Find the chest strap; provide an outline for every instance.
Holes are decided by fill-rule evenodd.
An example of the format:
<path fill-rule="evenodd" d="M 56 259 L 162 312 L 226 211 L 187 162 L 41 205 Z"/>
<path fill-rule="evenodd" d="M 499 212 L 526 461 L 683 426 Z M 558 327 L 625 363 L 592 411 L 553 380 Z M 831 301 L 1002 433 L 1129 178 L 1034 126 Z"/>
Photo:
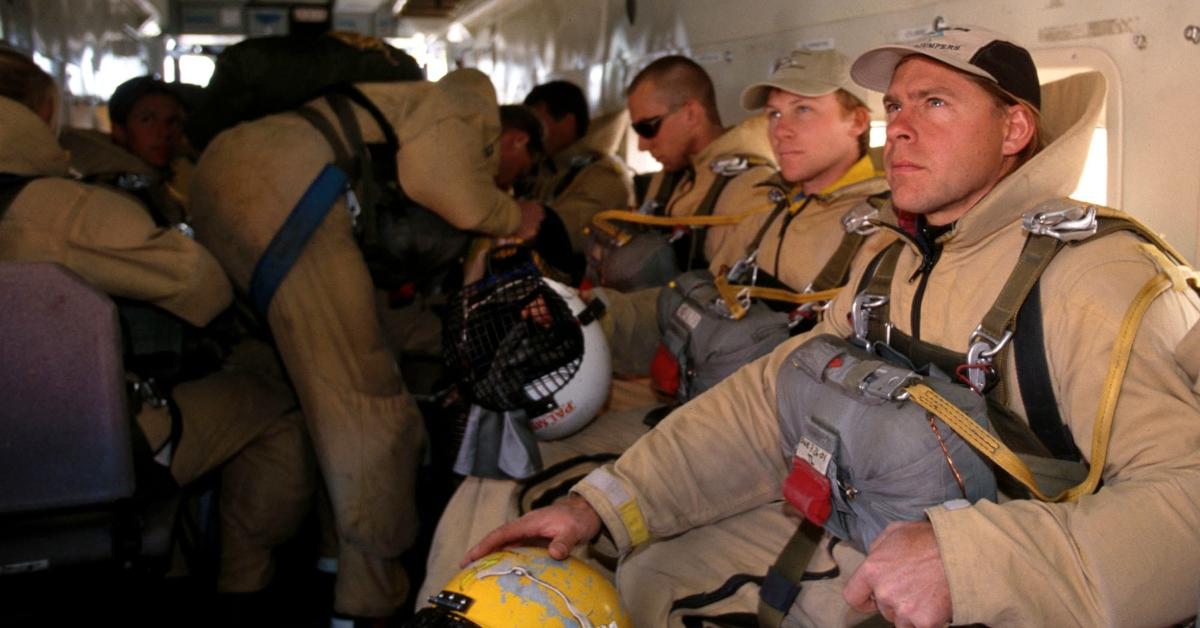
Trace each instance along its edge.
<path fill-rule="evenodd" d="M 313 234 L 341 195 L 345 193 L 348 182 L 346 174 L 334 165 L 328 163 L 309 186 L 272 239 L 256 264 L 249 286 L 249 295 L 257 311 L 265 317 L 274 294 L 285 278 Z"/>

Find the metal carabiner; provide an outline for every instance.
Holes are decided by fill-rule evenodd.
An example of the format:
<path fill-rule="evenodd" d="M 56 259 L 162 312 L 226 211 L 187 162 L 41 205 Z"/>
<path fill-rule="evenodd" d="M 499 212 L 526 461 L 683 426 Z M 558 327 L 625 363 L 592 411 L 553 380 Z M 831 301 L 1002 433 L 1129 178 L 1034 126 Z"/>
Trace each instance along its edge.
<path fill-rule="evenodd" d="M 1013 334 L 1012 330 L 1006 330 L 1003 336 L 998 339 L 989 334 L 985 333 L 980 325 L 973 330 L 968 339 L 967 365 L 968 379 L 974 389 L 982 394 L 987 384 L 987 372 L 990 368 L 994 358 L 1012 339 Z"/>
<path fill-rule="evenodd" d="M 758 253 L 757 249 L 746 256 L 737 260 L 731 268 L 726 272 L 726 279 L 731 283 L 738 283 L 743 279 L 746 273 L 753 270 L 756 277 L 757 266 L 756 261 Z"/>
<path fill-rule="evenodd" d="M 357 230 L 358 224 L 358 220 L 362 212 L 361 206 L 353 189 L 348 185 L 345 192 L 347 209 L 351 220 L 352 229 Z"/>
<path fill-rule="evenodd" d="M 1064 242 L 1076 241 L 1086 239 L 1095 234 L 1098 228 L 1096 207 L 1089 205 L 1084 207 L 1074 206 L 1059 210 L 1039 212 L 1030 212 L 1024 215 L 1022 219 L 1023 228 L 1033 234 L 1052 237 Z"/>
<path fill-rule="evenodd" d="M 856 337 L 864 343 L 868 342 L 867 337 L 869 326 L 870 311 L 887 303 L 889 298 L 883 295 L 874 295 L 863 292 L 857 295 L 852 302 L 851 313 L 852 326 Z"/>

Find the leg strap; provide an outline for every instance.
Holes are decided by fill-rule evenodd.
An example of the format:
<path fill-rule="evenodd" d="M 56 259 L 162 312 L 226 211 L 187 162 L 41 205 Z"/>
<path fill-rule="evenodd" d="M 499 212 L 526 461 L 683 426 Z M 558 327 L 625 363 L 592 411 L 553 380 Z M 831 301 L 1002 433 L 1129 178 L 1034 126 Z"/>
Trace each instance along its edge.
<path fill-rule="evenodd" d="M 346 191 L 347 175 L 335 166 L 329 163 L 318 175 L 295 206 L 269 244 L 257 263 L 251 278 L 249 289 L 251 299 L 257 311 L 265 317 L 274 294 L 303 250 L 306 244 L 341 194 Z"/>

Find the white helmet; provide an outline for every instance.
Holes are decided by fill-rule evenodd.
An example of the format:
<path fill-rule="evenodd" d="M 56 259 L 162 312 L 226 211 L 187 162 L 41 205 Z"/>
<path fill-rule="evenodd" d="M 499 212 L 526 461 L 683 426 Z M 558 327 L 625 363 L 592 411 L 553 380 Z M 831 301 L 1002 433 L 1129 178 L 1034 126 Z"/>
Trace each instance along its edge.
<path fill-rule="evenodd" d="M 463 391 L 472 403 L 494 411 L 523 410 L 529 418 L 529 426 L 538 440 L 559 439 L 579 430 L 594 418 L 604 404 L 611 379 L 611 356 L 598 319 L 603 303 L 584 304 L 576 290 L 540 275 L 531 265 L 492 275 L 465 288 L 461 297 L 455 300 L 445 325 L 445 343 L 448 368 L 461 374 Z"/>
<path fill-rule="evenodd" d="M 611 380 L 611 353 L 596 312 L 583 302 L 576 290 L 551 279 L 541 279 L 562 297 L 580 324 L 583 337 L 583 348 L 578 367 L 569 381 L 550 396 L 554 405 L 545 412 L 528 420 L 538 440 L 556 440 L 567 436 L 581 429 L 599 413 L 606 399 Z M 548 380 L 544 377 L 527 384 L 526 389 L 531 398 L 539 398 L 539 390 L 544 390 Z"/>

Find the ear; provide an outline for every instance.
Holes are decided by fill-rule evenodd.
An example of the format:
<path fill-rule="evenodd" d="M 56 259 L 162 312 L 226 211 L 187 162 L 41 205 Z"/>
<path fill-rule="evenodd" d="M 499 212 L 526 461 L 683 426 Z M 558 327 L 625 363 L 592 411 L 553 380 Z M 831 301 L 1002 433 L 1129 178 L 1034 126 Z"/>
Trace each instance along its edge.
<path fill-rule="evenodd" d="M 111 131 L 111 137 L 114 143 L 120 146 L 124 147 L 127 145 L 128 137 L 126 129 L 123 124 L 112 124 Z"/>
<path fill-rule="evenodd" d="M 1005 132 L 1002 145 L 1002 155 L 1007 156 L 1012 156 L 1021 152 L 1033 139 L 1036 128 L 1036 122 L 1033 115 L 1026 106 L 1018 104 L 1007 106 Z"/>
<path fill-rule="evenodd" d="M 870 121 L 870 115 L 867 109 L 863 107 L 855 107 L 853 111 L 849 114 L 850 121 L 850 125 L 849 129 L 852 136 L 856 138 L 869 129 Z"/>

